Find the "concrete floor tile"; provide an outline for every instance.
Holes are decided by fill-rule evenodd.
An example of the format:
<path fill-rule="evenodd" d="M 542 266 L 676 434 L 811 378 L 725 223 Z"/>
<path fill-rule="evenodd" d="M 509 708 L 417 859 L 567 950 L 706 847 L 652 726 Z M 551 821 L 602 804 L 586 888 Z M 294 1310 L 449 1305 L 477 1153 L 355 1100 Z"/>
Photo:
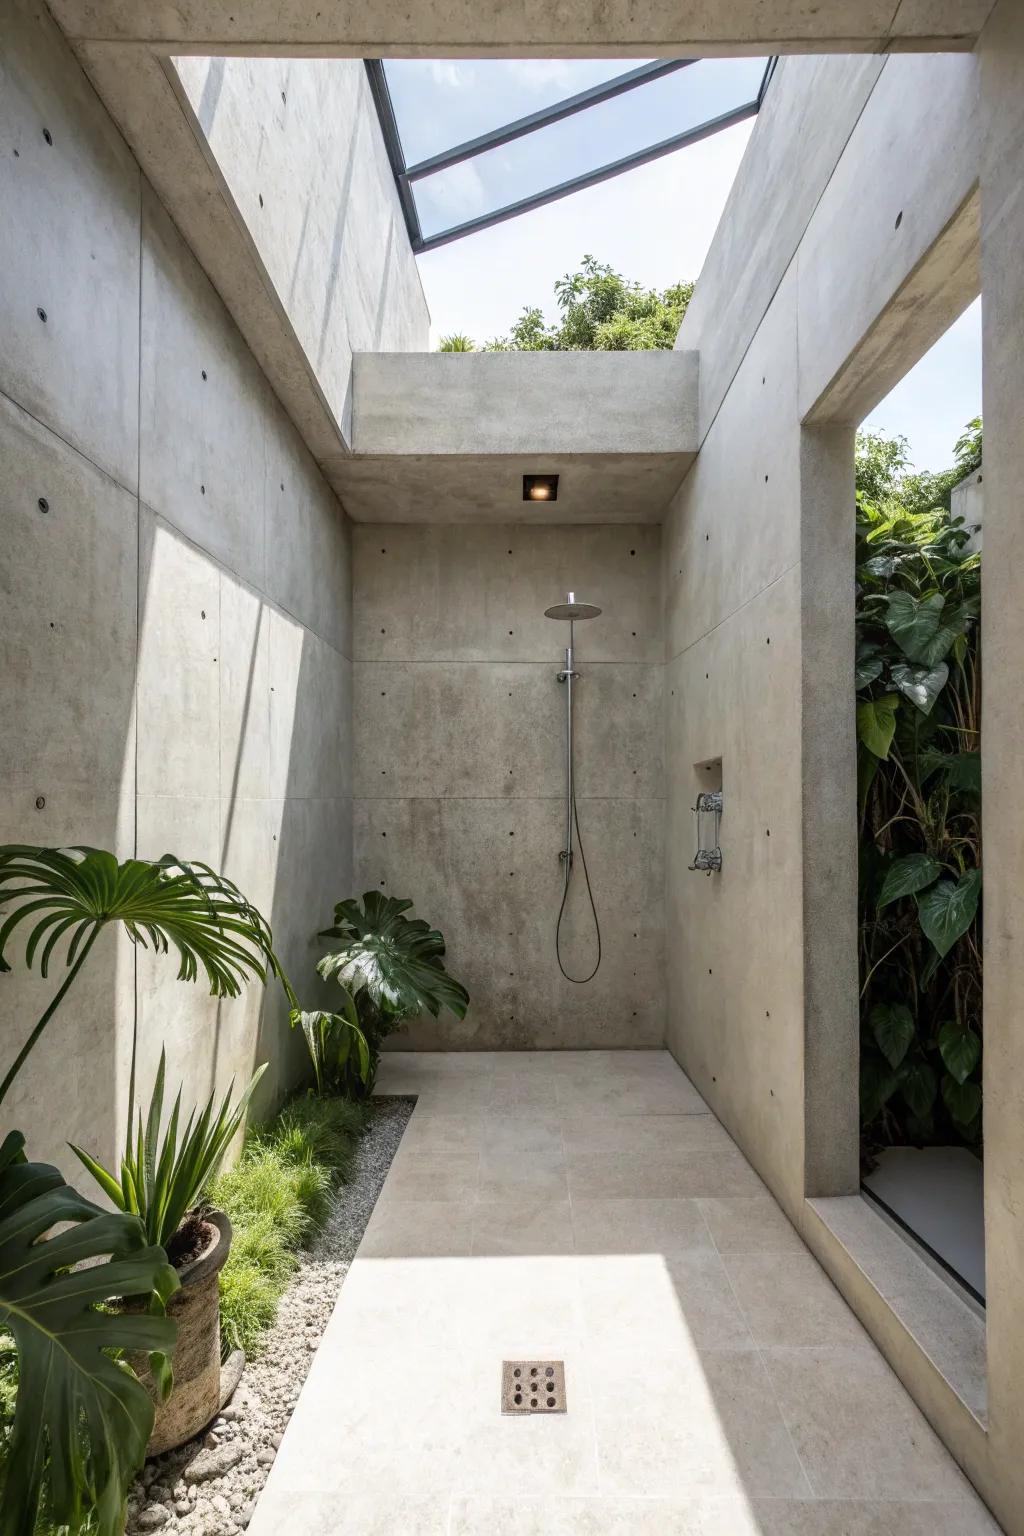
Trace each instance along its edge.
<path fill-rule="evenodd" d="M 817 1497 L 972 1500 L 971 1487 L 890 1368 L 877 1352 L 846 1348 L 764 1349 L 763 1354 L 785 1420 Z"/>
<path fill-rule="evenodd" d="M 374 1488 L 361 1481 L 348 1490 L 299 1492 L 268 1487 L 261 1496 L 255 1514 L 247 1529 L 254 1536 L 335 1536 L 343 1529 L 347 1536 L 394 1536 L 398 1531 L 404 1536 L 447 1536 L 449 1516 L 449 1498 L 444 1493 L 423 1497 L 413 1495 L 395 1497 L 385 1485 Z"/>
<path fill-rule="evenodd" d="M 432 1114 L 416 1109 L 401 1139 L 397 1156 L 402 1156 L 411 1151 L 424 1155 L 458 1152 L 465 1153 L 478 1153 L 485 1135 L 485 1120 L 481 1114 L 466 1113 Z"/>
<path fill-rule="evenodd" d="M 581 1342 L 582 1326 L 578 1272 L 572 1257 L 527 1256 L 515 1258 L 473 1258 L 470 1271 L 452 1288 L 451 1301 L 461 1338 L 475 1357 L 524 1358 L 565 1357 L 566 1351 Z"/>
<path fill-rule="evenodd" d="M 571 1254 L 574 1250 L 573 1223 L 568 1199 L 552 1198 L 543 1194 L 515 1194 L 496 1200 L 479 1199 L 472 1212 L 473 1252 L 477 1256 L 550 1255 Z"/>
<path fill-rule="evenodd" d="M 646 1072 L 623 1073 L 617 1079 L 583 1080 L 569 1076 L 558 1081 L 559 1102 L 563 1111 L 570 1114 L 587 1111 L 615 1116 L 647 1115 L 708 1114 L 708 1108 L 698 1093 L 681 1073 L 675 1078 L 660 1077 Z"/>
<path fill-rule="evenodd" d="M 591 1199 L 573 1198 L 572 1215 L 576 1251 L 581 1254 L 672 1254 L 697 1249 L 713 1249 L 712 1241 L 697 1201 L 684 1198 L 613 1198 Z"/>
<path fill-rule="evenodd" d="M 416 1095 L 417 1106 L 323 1338 L 251 1526 L 255 1536 L 391 1536 L 751 1536 L 997 1536 L 998 1528 L 747 1163 L 666 1052 L 388 1054 L 381 1065 L 380 1091 Z M 500 1362 L 510 1358 L 564 1360 L 569 1411 L 564 1417 L 501 1417 Z"/>
<path fill-rule="evenodd" d="M 597 1493 L 598 1485 L 596 1447 L 589 1401 L 583 1393 L 579 1376 L 567 1363 L 567 1398 L 570 1410 L 564 1414 L 503 1416 L 499 1412 L 500 1359 L 495 1359 L 491 1368 L 478 1374 L 476 1390 L 468 1391 L 463 1418 L 464 1433 L 454 1459 L 453 1488 L 456 1495 L 473 1492 L 498 1492 L 523 1497 L 540 1494 Z"/>
<path fill-rule="evenodd" d="M 528 1193 L 535 1196 L 545 1196 L 550 1199 L 568 1199 L 568 1185 L 565 1159 L 561 1151 L 536 1153 L 526 1149 L 506 1150 L 487 1148 L 481 1153 L 478 1188 L 478 1198 L 485 1202 Z"/>
<path fill-rule="evenodd" d="M 757 1345 L 789 1347 L 828 1345 L 875 1350 L 875 1346 L 838 1291 L 810 1253 L 726 1255 L 723 1264 Z"/>
<path fill-rule="evenodd" d="M 492 1153 L 526 1153 L 532 1155 L 562 1156 L 564 1151 L 562 1128 L 557 1114 L 538 1113 L 532 1110 L 502 1113 L 490 1110 L 485 1119 L 485 1151 Z"/>
<path fill-rule="evenodd" d="M 373 1213 L 359 1248 L 360 1258 L 403 1258 L 468 1255 L 472 1250 L 472 1206 L 466 1201 L 398 1201 L 379 1202 Z"/>
<path fill-rule="evenodd" d="M 700 1206 L 716 1246 L 723 1255 L 735 1253 L 789 1251 L 803 1253 L 807 1251 L 799 1235 L 770 1194 L 750 1196 L 710 1197 L 699 1200 Z"/>
<path fill-rule="evenodd" d="M 744 1499 L 711 1499 L 689 1500 L 637 1499 L 603 1496 L 599 1497 L 561 1497 L 540 1499 L 461 1497 L 452 1500 L 450 1536 L 760 1536 L 761 1527 Z"/>
<path fill-rule="evenodd" d="M 679 1152 L 709 1152 L 734 1147 L 731 1138 L 717 1119 L 710 1114 L 640 1115 L 596 1118 L 592 1115 L 573 1115 L 563 1112 L 562 1134 L 566 1151 L 572 1153 L 593 1152 L 639 1154 Z"/>
<path fill-rule="evenodd" d="M 764 1186 L 736 1148 L 726 1148 L 716 1152 L 674 1152 L 639 1154 L 596 1152 L 567 1152 L 570 1194 L 573 1199 L 620 1198 L 688 1198 L 712 1195 L 753 1195 L 763 1192 Z"/>
<path fill-rule="evenodd" d="M 588 1343 L 600 1354 L 606 1351 L 626 1352 L 641 1345 L 655 1352 L 659 1349 L 753 1349 L 751 1333 L 738 1306 L 720 1257 L 711 1248 L 667 1256 L 655 1254 L 594 1258 L 581 1267 L 580 1284 L 584 1326 Z"/>
<path fill-rule="evenodd" d="M 379 1198 L 379 1203 L 402 1201 L 471 1201 L 475 1196 L 479 1179 L 479 1155 L 464 1153 L 438 1153 L 416 1157 L 414 1153 L 402 1159 L 401 1165 L 392 1168 Z"/>
<path fill-rule="evenodd" d="M 774 1500 L 756 1500 L 751 1511 L 759 1536 L 999 1536 L 999 1528 L 980 1504 L 973 1508 L 959 1503 L 953 1507 L 940 1503 L 864 1500 L 839 1500 L 826 1499 L 801 1502 Z"/>
<path fill-rule="evenodd" d="M 635 1339 L 629 1349 L 610 1352 L 593 1351 L 594 1405 L 602 1488 L 616 1494 L 684 1498 L 704 1494 L 803 1497 L 811 1494 L 758 1352 L 751 1350 L 710 1351 L 659 1347 L 657 1340 Z"/>

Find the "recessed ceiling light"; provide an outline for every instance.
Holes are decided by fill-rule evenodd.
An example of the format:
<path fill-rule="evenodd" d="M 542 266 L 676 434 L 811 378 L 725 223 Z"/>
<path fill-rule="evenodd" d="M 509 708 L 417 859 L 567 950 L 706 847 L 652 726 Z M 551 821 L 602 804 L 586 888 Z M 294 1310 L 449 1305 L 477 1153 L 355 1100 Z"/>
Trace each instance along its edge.
<path fill-rule="evenodd" d="M 548 502 L 557 500 L 559 475 L 555 474 L 523 474 L 523 501 L 544 501 Z"/>

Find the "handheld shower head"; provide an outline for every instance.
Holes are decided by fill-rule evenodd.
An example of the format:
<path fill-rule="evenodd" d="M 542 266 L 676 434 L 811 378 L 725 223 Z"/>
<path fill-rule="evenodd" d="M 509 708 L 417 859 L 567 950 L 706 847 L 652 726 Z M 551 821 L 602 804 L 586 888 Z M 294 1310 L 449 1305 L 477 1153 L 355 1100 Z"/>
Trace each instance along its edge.
<path fill-rule="evenodd" d="M 601 614 L 601 608 L 594 605 L 576 601 L 574 592 L 569 592 L 564 603 L 554 605 L 545 610 L 545 616 L 552 619 L 566 621 L 577 621 L 595 618 Z"/>

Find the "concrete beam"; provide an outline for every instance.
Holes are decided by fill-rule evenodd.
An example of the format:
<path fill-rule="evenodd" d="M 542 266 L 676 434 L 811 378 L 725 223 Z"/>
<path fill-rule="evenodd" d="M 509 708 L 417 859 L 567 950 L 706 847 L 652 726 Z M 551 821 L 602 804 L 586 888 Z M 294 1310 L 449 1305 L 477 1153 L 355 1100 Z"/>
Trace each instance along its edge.
<path fill-rule="evenodd" d="M 665 350 L 651 353 L 357 354 L 354 364 L 353 456 L 337 467 L 336 482 L 348 512 L 355 520 L 375 522 L 460 521 L 658 522 L 697 451 L 697 354 Z M 560 480 L 557 505 L 522 501 L 522 475 L 528 473 L 558 473 Z"/>
<path fill-rule="evenodd" d="M 728 55 L 773 52 L 868 52 L 899 48 L 927 51 L 971 48 L 992 9 L 993 0 L 836 0 L 824 7 L 802 0 L 648 0 L 639 8 L 629 0 L 572 0 L 555 8 L 545 0 L 527 0 L 516 6 L 437 5 L 428 0 L 280 0 L 140 0 L 50 0 L 52 9 L 71 41 L 108 41 L 175 54 L 252 54 L 331 57 L 392 56 L 653 56 L 689 53 Z"/>

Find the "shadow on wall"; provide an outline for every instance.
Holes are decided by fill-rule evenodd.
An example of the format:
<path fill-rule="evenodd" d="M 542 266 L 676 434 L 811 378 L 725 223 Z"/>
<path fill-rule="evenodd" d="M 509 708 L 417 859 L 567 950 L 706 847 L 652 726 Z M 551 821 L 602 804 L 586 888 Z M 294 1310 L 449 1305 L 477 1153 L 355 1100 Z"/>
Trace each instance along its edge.
<path fill-rule="evenodd" d="M 138 847 L 147 858 L 168 851 L 206 862 L 232 879 L 271 921 L 277 954 L 306 1007 L 328 997 L 313 968 L 318 952 L 313 935 L 349 878 L 350 816 L 347 773 L 347 660 L 144 508 L 140 579 Z M 162 1043 L 167 1043 L 169 1075 L 183 1077 L 196 1097 L 246 1077 L 260 1060 L 272 1063 L 255 1103 L 257 1115 L 305 1071 L 305 1045 L 289 1026 L 282 988 L 250 985 L 237 1000 L 218 1000 L 177 982 L 167 958 L 139 954 L 139 1070 L 142 1083 L 152 1080 Z"/>
<path fill-rule="evenodd" d="M 110 848 L 123 858 L 132 854 L 134 834 L 132 781 L 122 779 L 123 758 L 134 758 L 134 674 L 136 619 L 136 503 L 134 497 L 6 397 L 0 396 L 0 521 L 7 532 L 0 569 L 0 607 L 3 611 L 2 682 L 4 728 L 0 733 L 0 841 L 47 847 L 81 843 Z M 116 1123 L 126 1101 L 134 1007 L 134 957 L 128 941 L 111 930 L 101 935 L 67 1003 L 58 1010 L 16 1081 L 6 1105 L 10 1120 L 28 1134 L 33 1156 L 67 1165 L 65 1138 L 90 1143 L 105 1158 L 114 1152 Z M 21 925 L 10 948 L 11 973 L 0 975 L 0 1057 L 5 1071 L 63 980 L 66 945 L 56 950 L 47 979 L 23 968 L 28 925 Z"/>

